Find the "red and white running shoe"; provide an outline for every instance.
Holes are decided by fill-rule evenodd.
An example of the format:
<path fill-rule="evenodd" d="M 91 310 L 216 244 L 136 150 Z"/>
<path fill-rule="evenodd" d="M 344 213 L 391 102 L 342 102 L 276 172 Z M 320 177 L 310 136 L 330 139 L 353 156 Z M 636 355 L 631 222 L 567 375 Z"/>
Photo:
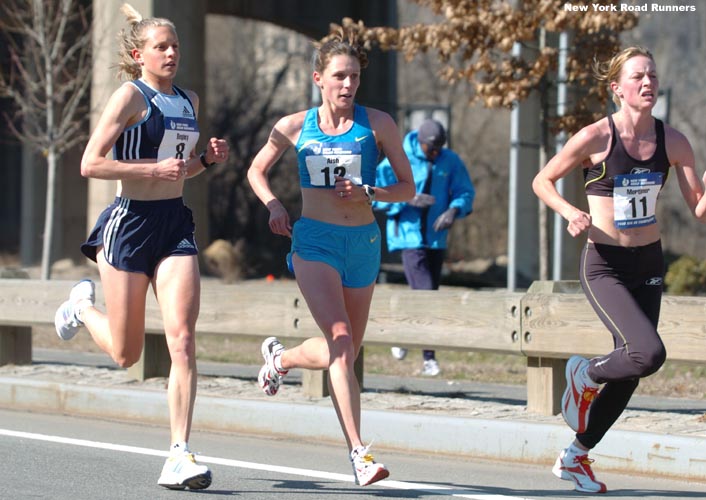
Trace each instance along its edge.
<path fill-rule="evenodd" d="M 580 492 L 595 493 L 605 493 L 607 489 L 606 485 L 596 479 L 590 465 L 594 460 L 588 458 L 588 454 L 576 455 L 571 459 L 567 454 L 567 449 L 561 451 L 552 470 L 553 474 L 559 478 L 565 480 L 573 481 L 575 485 L 575 490 Z"/>
<path fill-rule="evenodd" d="M 592 380 L 587 373 L 587 369 L 589 365 L 589 361 L 581 356 L 573 356 L 567 361 L 566 370 L 567 387 L 563 395 L 561 411 L 564 419 L 571 429 L 580 434 L 585 431 L 588 423 L 590 408 L 593 401 L 598 394 L 600 385 Z"/>

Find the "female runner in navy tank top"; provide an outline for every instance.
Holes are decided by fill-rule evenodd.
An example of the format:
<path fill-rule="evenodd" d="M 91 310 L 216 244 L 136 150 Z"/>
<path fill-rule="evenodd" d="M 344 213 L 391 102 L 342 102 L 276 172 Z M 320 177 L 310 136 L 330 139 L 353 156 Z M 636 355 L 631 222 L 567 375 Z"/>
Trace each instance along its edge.
<path fill-rule="evenodd" d="M 248 179 L 255 193 L 270 211 L 269 226 L 273 233 L 293 238 L 288 261 L 314 318 L 324 334 L 286 350 L 274 336 L 266 339 L 260 347 L 265 361 L 258 378 L 260 386 L 267 395 L 273 395 L 278 391 L 282 378 L 291 368 L 328 369 L 331 395 L 347 443 L 356 483 L 365 486 L 387 477 L 389 473 L 383 464 L 374 461 L 360 435 L 360 389 L 352 367 L 362 344 L 380 261 L 380 233 L 372 211 L 372 202 L 375 198 L 386 201 L 403 201 L 414 197 L 414 183 L 409 163 L 404 153 L 398 128 L 388 113 L 355 104 L 354 100 L 360 81 L 360 72 L 367 59 L 355 41 L 345 41 L 342 33 L 319 47 L 315 58 L 313 78 L 322 93 L 322 106 L 283 117 L 276 123 L 267 142 L 256 156 L 248 172 Z M 272 191 L 268 179 L 268 173 L 289 147 L 296 147 L 303 205 L 301 217 L 292 227 L 288 212 Z M 390 159 L 399 182 L 383 188 L 374 188 L 375 170 L 381 151 Z"/>
<path fill-rule="evenodd" d="M 567 389 L 562 400 L 562 416 L 576 434 L 573 444 L 561 451 L 552 472 L 562 479 L 573 481 L 577 491 L 600 493 L 606 491 L 606 485 L 594 478 L 588 453 L 600 441 L 624 410 L 640 379 L 656 372 L 666 359 L 666 351 L 657 331 L 662 293 L 664 266 L 656 208 L 659 193 L 670 172 L 674 174 L 691 213 L 700 220 L 704 219 L 706 199 L 703 195 L 703 185 L 695 170 L 694 154 L 687 138 L 675 129 L 652 117 L 659 89 L 655 62 L 650 52 L 641 47 L 629 47 L 606 63 L 595 65 L 596 77 L 608 85 L 619 111 L 580 130 L 534 179 L 533 188 L 538 197 L 568 221 L 567 231 L 575 237 L 587 232 L 588 239 L 581 256 L 579 273 L 583 290 L 594 309 L 614 338 L 614 351 L 590 360 L 577 356 L 570 357 L 566 367 Z M 556 182 L 578 166 L 583 166 L 589 214 L 565 200 L 554 187 Z"/>
<path fill-rule="evenodd" d="M 87 145 L 82 159 L 81 172 L 84 177 L 119 181 L 115 201 L 104 210 L 87 240 L 81 248 L 86 256 L 97 262 L 106 306 L 105 314 L 94 306 L 94 284 L 85 279 L 74 286 L 67 301 L 56 311 L 55 324 L 58 336 L 67 341 L 85 325 L 98 346 L 121 367 L 128 367 L 139 361 L 144 346 L 146 295 L 151 284 L 160 305 L 171 362 L 167 391 L 171 430 L 170 452 L 157 483 L 169 489 L 202 489 L 211 485 L 212 475 L 207 466 L 196 462 L 188 446 L 196 392 L 195 326 L 199 311 L 200 280 L 192 214 L 181 198 L 185 180 L 201 173 L 211 164 L 228 160 L 228 147 L 224 139 L 210 138 L 201 156 L 194 153 L 199 136 L 197 120 L 199 100 L 195 92 L 180 89 L 173 84 L 180 61 L 179 42 L 174 24 L 165 18 L 144 18 L 133 8 L 125 3 L 122 8 L 129 25 L 120 35 L 120 75 L 129 78 L 111 96 Z M 112 149 L 112 158 L 105 157 Z"/>

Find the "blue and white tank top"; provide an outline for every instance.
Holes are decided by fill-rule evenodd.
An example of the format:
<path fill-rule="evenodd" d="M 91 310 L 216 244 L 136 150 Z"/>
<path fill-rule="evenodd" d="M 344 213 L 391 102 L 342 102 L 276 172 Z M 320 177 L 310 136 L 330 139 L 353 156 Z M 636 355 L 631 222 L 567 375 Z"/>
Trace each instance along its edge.
<path fill-rule="evenodd" d="M 113 158 L 117 160 L 148 159 L 155 159 L 159 161 L 172 157 L 180 159 L 188 159 L 188 155 L 196 146 L 199 136 L 199 132 L 195 110 L 192 103 L 184 91 L 174 86 L 175 95 L 164 94 L 154 89 L 141 80 L 131 81 L 144 96 L 147 107 L 147 114 L 141 121 L 126 128 L 118 138 L 113 149 Z"/>
<path fill-rule="evenodd" d="M 334 188 L 336 175 L 349 179 L 356 185 L 375 185 L 375 175 L 379 152 L 366 110 L 363 106 L 355 105 L 354 112 L 354 123 L 350 130 L 343 134 L 335 136 L 328 135 L 322 132 L 318 124 L 318 108 L 313 108 L 307 111 L 301 133 L 296 146 L 300 183 L 302 188 Z"/>

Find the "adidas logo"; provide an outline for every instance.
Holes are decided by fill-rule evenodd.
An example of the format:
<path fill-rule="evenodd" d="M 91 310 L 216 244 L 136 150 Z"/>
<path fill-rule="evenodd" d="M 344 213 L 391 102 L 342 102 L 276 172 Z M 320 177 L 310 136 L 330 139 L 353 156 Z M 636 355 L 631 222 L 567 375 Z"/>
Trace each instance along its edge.
<path fill-rule="evenodd" d="M 183 108 L 183 117 L 191 117 L 193 116 L 190 110 L 185 106 Z"/>
<path fill-rule="evenodd" d="M 193 249 L 194 245 L 187 239 L 185 238 L 181 240 L 181 242 L 177 245 L 177 249 Z"/>

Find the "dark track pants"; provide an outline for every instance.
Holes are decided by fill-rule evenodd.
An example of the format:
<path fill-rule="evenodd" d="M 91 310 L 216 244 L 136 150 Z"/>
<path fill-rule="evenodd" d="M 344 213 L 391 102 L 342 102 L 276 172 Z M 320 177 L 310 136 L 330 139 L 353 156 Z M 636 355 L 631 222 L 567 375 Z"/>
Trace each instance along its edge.
<path fill-rule="evenodd" d="M 661 241 L 639 247 L 625 247 L 588 243 L 582 252 L 580 267 L 580 280 L 586 296 L 601 320 L 613 336 L 615 349 L 609 354 L 590 360 L 588 374 L 594 380 L 605 385 L 592 405 L 586 432 L 577 435 L 578 441 L 590 449 L 598 443 L 622 413 L 639 383 L 639 379 L 655 373 L 666 360 L 666 351 L 657 330 L 663 286 L 664 264 Z"/>

